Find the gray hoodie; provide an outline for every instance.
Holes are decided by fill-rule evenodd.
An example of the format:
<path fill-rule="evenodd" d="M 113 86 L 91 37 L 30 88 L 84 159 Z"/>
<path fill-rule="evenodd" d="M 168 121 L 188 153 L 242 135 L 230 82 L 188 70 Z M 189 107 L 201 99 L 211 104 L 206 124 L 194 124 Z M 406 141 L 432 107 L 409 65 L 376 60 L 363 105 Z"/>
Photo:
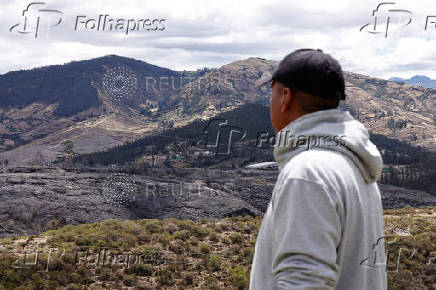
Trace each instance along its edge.
<path fill-rule="evenodd" d="M 255 290 L 282 289 L 369 289 L 373 290 L 387 289 L 382 204 L 379 190 L 376 181 L 380 176 L 383 163 L 379 152 L 374 144 L 370 142 L 368 133 L 364 126 L 347 112 L 335 109 L 307 114 L 290 123 L 277 134 L 274 152 L 280 171 L 275 187 L 258 235 L 250 278 L 250 289 Z"/>

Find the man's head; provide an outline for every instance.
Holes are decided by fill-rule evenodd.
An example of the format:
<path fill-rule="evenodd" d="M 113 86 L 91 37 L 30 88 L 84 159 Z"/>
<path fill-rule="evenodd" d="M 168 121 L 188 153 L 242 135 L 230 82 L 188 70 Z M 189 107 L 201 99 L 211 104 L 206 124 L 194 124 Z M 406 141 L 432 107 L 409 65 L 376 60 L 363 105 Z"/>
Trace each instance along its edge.
<path fill-rule="evenodd" d="M 324 53 L 319 49 L 299 49 L 289 54 L 280 62 L 278 67 L 274 72 L 272 76 L 264 80 L 256 86 L 261 86 L 271 81 L 272 91 L 270 111 L 271 115 L 272 125 L 277 132 L 294 120 L 305 114 L 317 111 L 330 109 L 338 107 L 339 101 L 345 99 L 345 86 L 344 79 L 341 67 L 339 63 L 329 55 Z"/>

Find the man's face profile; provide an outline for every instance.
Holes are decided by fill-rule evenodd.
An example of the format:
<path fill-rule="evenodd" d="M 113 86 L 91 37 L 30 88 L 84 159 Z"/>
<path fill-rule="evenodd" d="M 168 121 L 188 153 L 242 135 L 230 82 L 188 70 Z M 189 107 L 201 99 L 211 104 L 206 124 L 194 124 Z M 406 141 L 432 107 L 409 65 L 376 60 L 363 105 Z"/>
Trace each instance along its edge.
<path fill-rule="evenodd" d="M 278 132 L 287 125 L 290 121 L 290 116 L 291 90 L 279 82 L 273 80 L 271 84 L 272 91 L 271 95 L 270 104 L 270 113 L 271 121 L 272 125 L 276 132 Z"/>

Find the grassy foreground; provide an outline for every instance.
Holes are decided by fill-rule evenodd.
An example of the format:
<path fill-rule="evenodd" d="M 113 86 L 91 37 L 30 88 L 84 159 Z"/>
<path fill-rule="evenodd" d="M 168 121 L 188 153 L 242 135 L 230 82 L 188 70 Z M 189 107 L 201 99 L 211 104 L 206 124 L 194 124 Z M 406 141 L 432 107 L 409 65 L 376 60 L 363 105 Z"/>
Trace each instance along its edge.
<path fill-rule="evenodd" d="M 37 237 L 16 237 L 0 240 L 0 289 L 190 289 L 194 288 L 207 289 L 248 289 L 249 274 L 257 233 L 262 218 L 242 217 L 235 217 L 220 220 L 207 219 L 196 221 L 170 219 L 166 220 L 144 220 L 130 221 L 108 220 L 103 222 L 64 227 L 46 232 Z M 436 289 L 436 208 L 423 207 L 418 209 L 408 208 L 397 210 L 385 210 L 385 244 L 388 251 L 388 269 L 389 289 Z"/>

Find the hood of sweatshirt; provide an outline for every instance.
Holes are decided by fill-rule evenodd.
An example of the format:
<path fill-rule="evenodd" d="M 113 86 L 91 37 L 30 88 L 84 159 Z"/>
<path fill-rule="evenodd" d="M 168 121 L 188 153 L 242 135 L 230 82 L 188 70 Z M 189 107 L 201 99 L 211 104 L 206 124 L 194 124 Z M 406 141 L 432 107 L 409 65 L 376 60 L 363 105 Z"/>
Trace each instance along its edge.
<path fill-rule="evenodd" d="M 354 119 L 348 111 L 342 111 L 338 109 L 330 109 L 306 114 L 293 121 L 283 128 L 276 136 L 276 142 L 274 148 L 274 155 L 280 170 L 292 158 L 302 151 L 309 150 L 325 149 L 337 151 L 349 157 L 359 169 L 366 183 L 372 183 L 379 179 L 382 171 L 383 163 L 380 153 L 374 144 L 370 141 L 368 132 L 362 123 Z"/>

